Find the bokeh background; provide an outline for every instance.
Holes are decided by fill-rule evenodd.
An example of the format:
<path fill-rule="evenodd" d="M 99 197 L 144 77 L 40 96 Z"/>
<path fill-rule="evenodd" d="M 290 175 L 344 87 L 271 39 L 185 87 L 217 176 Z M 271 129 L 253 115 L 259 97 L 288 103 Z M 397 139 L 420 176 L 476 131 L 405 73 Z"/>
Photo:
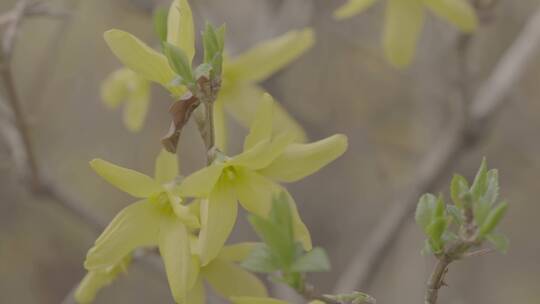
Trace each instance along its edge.
<path fill-rule="evenodd" d="M 312 140 L 340 132 L 348 135 L 351 147 L 342 158 L 318 173 L 289 187 L 317 244 L 326 248 L 333 264 L 333 271 L 309 277 L 322 291 L 330 291 L 352 256 L 384 215 L 389 205 L 412 184 L 417 166 L 459 113 L 455 110 L 459 97 L 456 87 L 455 30 L 430 16 L 413 65 L 407 70 L 396 70 L 385 62 L 379 45 L 383 10 L 381 4 L 361 15 L 342 22 L 333 21 L 330 14 L 343 0 L 192 0 L 199 30 L 205 19 L 215 24 L 228 23 L 227 49 L 233 55 L 263 40 L 296 28 L 313 26 L 318 37 L 315 46 L 298 60 L 262 84 L 304 127 Z M 121 111 L 109 111 L 99 100 L 100 83 L 106 75 L 120 66 L 103 41 L 102 32 L 113 27 L 128 30 L 147 42 L 157 42 L 152 28 L 151 11 L 156 4 L 169 5 L 167 0 L 66 0 L 54 2 L 73 12 L 68 20 L 30 19 L 24 23 L 18 38 L 13 65 L 17 88 L 31 126 L 31 136 L 43 174 L 82 204 L 84 209 L 104 222 L 133 200 L 104 182 L 89 169 L 88 161 L 96 157 L 152 174 L 154 159 L 160 149 L 159 138 L 166 132 L 170 119 L 167 112 L 170 100 L 163 90 L 154 86 L 150 112 L 143 130 L 137 134 L 128 132 L 121 123 Z M 529 66 L 484 140 L 459 160 L 455 170 L 471 178 L 484 155 L 501 173 L 502 197 L 510 202 L 511 208 L 501 228 L 512 239 L 508 255 L 493 254 L 452 264 L 440 303 L 540 303 L 540 206 L 537 199 L 540 195 L 540 141 L 537 134 L 540 129 L 540 52 Z M 20 179 L 4 138 L 0 138 L 0 303 L 59 303 L 84 274 L 83 259 L 98 233 L 53 201 L 33 195 Z M 419 255 L 424 240 L 411 218 L 368 291 L 382 303 L 422 303 L 425 281 L 434 263 L 432 258 Z M 516 37 L 527 18 L 540 4 L 534 0 L 501 0 L 489 25 L 481 28 L 474 39 L 470 55 L 471 87 L 476 88 L 492 70 L 495 63 Z M 96 303 L 172 303 L 163 273 L 143 263 L 135 263 L 128 273 L 100 294 Z M 182 167 L 185 174 L 202 165 L 201 143 L 191 126 L 182 140 Z M 254 235 L 242 216 L 232 240 L 254 239 Z M 232 147 L 239 147 L 244 131 L 233 124 Z M 16 0 L 1 0 L 0 12 L 10 9 Z M 287 295 L 282 289 L 272 287 L 280 295 Z"/>

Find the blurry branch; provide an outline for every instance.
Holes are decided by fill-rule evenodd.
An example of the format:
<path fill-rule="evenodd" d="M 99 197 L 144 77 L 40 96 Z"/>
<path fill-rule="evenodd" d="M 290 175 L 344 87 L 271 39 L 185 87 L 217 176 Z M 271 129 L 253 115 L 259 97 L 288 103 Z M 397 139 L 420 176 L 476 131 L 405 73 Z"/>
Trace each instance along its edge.
<path fill-rule="evenodd" d="M 97 218 L 84 210 L 84 205 L 70 197 L 56 185 L 48 181 L 41 176 L 35 151 L 31 141 L 31 129 L 27 122 L 17 90 L 12 69 L 12 60 L 17 34 L 25 16 L 30 15 L 53 16 L 58 17 L 60 13 L 66 13 L 60 10 L 54 10 L 40 2 L 31 4 L 26 0 L 20 0 L 12 10 L 1 17 L 2 25 L 6 26 L 3 33 L 0 55 L 0 79 L 5 91 L 4 101 L 8 104 L 1 107 L 0 123 L 15 162 L 27 181 L 29 188 L 34 194 L 57 202 L 95 229 L 100 229 L 103 224 Z"/>
<path fill-rule="evenodd" d="M 420 164 L 419 168 L 414 178 L 414 184 L 410 186 L 410 191 L 392 203 L 385 215 L 378 223 L 367 240 L 360 243 L 362 247 L 353 257 L 335 286 L 335 292 L 354 290 L 360 287 L 365 289 L 372 281 L 381 265 L 389 253 L 394 241 L 398 239 L 415 208 L 418 198 L 422 193 L 435 191 L 441 179 L 446 178 L 457 161 L 487 133 L 491 122 L 508 97 L 516 83 L 524 73 L 527 66 L 535 56 L 540 48 L 540 8 L 530 18 L 515 41 L 502 57 L 491 74 L 480 88 L 472 101 L 462 100 L 467 114 L 458 125 L 442 136 L 440 142 L 433 144 L 433 149 L 428 152 L 424 162 Z M 462 91 L 462 95 L 466 98 L 468 93 Z"/>
<path fill-rule="evenodd" d="M 24 15 L 24 17 L 35 17 L 58 18 L 64 18 L 69 16 L 69 12 L 63 9 L 51 6 L 44 2 L 37 2 L 30 4 L 24 4 L 29 1 L 20 0 L 16 7 L 19 8 L 0 15 L 0 27 L 10 24 L 13 20 L 20 19 L 20 14 Z"/>

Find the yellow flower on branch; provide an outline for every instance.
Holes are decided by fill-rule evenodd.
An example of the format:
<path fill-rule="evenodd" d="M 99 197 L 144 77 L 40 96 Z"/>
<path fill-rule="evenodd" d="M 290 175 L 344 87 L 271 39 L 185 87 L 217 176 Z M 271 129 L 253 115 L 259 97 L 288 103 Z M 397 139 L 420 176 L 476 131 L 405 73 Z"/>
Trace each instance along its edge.
<path fill-rule="evenodd" d="M 80 283 L 75 292 L 75 298 L 78 302 L 83 304 L 92 303 L 95 297 L 99 290 L 108 285 L 112 283 L 117 277 L 121 273 L 126 271 L 128 266 L 131 262 L 131 255 L 128 255 L 117 264 L 109 267 L 105 269 L 101 269 L 93 270 L 88 272 Z"/>
<path fill-rule="evenodd" d="M 223 149 L 226 141 L 225 119 L 225 111 L 244 126 L 250 126 L 252 118 L 258 106 L 258 97 L 264 92 L 257 84 L 292 62 L 308 50 L 314 44 L 314 32 L 310 29 L 303 29 L 288 32 L 278 37 L 263 42 L 241 54 L 225 60 L 223 68 L 222 83 L 222 88 L 215 106 L 215 123 L 219 132 L 216 137 L 217 146 Z M 142 87 L 147 87 L 149 82 L 158 83 L 168 90 L 176 101 L 188 90 L 183 86 L 174 81 L 177 77 L 165 56 L 152 48 L 131 34 L 120 30 L 114 29 L 106 32 L 104 36 L 107 43 L 115 55 L 127 68 L 135 73 L 142 81 L 136 82 Z M 187 0 L 175 0 L 170 7 L 168 18 L 167 42 L 179 47 L 187 56 L 191 64 L 195 51 L 194 29 L 192 13 Z M 274 119 L 277 131 L 290 130 L 299 142 L 305 140 L 305 134 L 302 127 L 276 102 Z M 110 96 L 129 87 L 137 91 L 139 87 L 127 84 L 133 80 L 118 79 L 124 72 L 117 71 L 107 78 L 103 85 L 103 97 L 107 104 L 118 104 L 117 97 L 111 101 Z M 138 111 L 130 111 L 131 98 L 125 98 L 127 108 L 124 121 L 130 130 L 137 131 L 141 126 L 148 108 L 141 106 L 149 104 L 149 94 L 144 94 L 145 98 L 138 99 L 136 105 Z"/>
<path fill-rule="evenodd" d="M 206 265 L 217 256 L 229 235 L 236 220 L 237 212 L 237 200 L 249 212 L 262 217 L 267 217 L 271 209 L 273 195 L 284 190 L 277 182 L 294 182 L 314 173 L 344 153 L 347 147 L 347 138 L 343 135 L 334 135 L 322 140 L 308 144 L 294 143 L 295 137 L 293 133 L 287 131 L 274 135 L 274 102 L 269 94 L 264 94 L 251 126 L 250 131 L 244 142 L 243 152 L 231 158 L 218 156 L 213 164 L 192 174 L 184 179 L 176 191 L 183 197 L 201 197 L 201 231 L 199 237 L 202 265 Z M 289 195 L 288 200 L 291 205 L 295 238 L 300 241 L 306 250 L 311 250 L 311 240 L 309 232 L 300 218 L 294 200 Z"/>
<path fill-rule="evenodd" d="M 220 251 L 217 257 L 208 264 L 200 268 L 199 275 L 194 286 L 189 292 L 185 302 L 191 304 L 202 304 L 206 303 L 204 283 L 206 281 L 212 288 L 215 292 L 226 299 L 233 297 L 267 297 L 267 290 L 263 283 L 253 274 L 245 270 L 237 264 L 245 259 L 257 245 L 257 243 L 240 243 L 232 245 L 226 246 Z M 197 248 L 194 244 L 193 248 Z"/>
<path fill-rule="evenodd" d="M 122 68 L 109 75 L 102 85 L 101 92 L 102 98 L 107 106 L 113 109 L 124 103 L 125 107 L 123 113 L 123 121 L 125 125 L 129 130 L 134 132 L 140 130 L 144 122 L 146 115 L 150 99 L 150 83 L 138 74 L 126 68 Z"/>
<path fill-rule="evenodd" d="M 468 0 L 387 0 L 384 34 L 383 35 L 383 42 L 385 54 L 390 63 L 398 67 L 403 67 L 408 65 L 411 61 L 414 55 L 418 39 L 425 20 L 426 10 L 429 10 L 439 17 L 452 24 L 460 30 L 467 33 L 474 31 L 479 23 L 474 9 Z M 376 0 L 348 0 L 347 3 L 340 7 L 334 12 L 334 16 L 338 19 L 343 19 L 351 17 L 364 11 L 376 2 Z"/>
<path fill-rule="evenodd" d="M 155 179 L 136 171 L 120 167 L 100 159 L 91 160 L 91 167 L 103 178 L 117 188 L 141 200 L 130 205 L 122 210 L 111 222 L 95 242 L 94 246 L 89 250 L 84 265 L 89 272 L 87 282 L 83 281 L 79 295 L 82 302 L 115 277 L 119 268 L 135 249 L 142 247 L 158 246 L 165 268 L 170 287 L 175 301 L 182 301 L 195 282 L 196 274 L 198 270 L 198 261 L 192 258 L 189 239 L 189 231 L 200 227 L 198 216 L 189 207 L 182 204 L 182 199 L 171 191 L 174 184 L 174 180 L 178 173 L 176 156 L 162 150 L 156 161 Z"/>

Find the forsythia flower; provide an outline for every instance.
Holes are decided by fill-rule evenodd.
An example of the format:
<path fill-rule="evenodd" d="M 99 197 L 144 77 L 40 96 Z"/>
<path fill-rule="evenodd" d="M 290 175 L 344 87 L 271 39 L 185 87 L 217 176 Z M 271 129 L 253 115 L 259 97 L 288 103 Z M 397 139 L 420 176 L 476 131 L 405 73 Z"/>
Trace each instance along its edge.
<path fill-rule="evenodd" d="M 114 109 L 125 102 L 125 108 L 123 114 L 123 120 L 128 129 L 132 131 L 138 131 L 142 126 L 148 109 L 150 93 L 150 83 L 138 74 L 126 68 L 122 68 L 110 74 L 103 84 L 101 91 L 102 98 L 107 106 Z"/>
<path fill-rule="evenodd" d="M 109 267 L 105 269 L 101 269 L 90 271 L 87 273 L 77 288 L 75 293 L 75 297 L 79 303 L 91 303 L 100 289 L 110 284 L 120 273 L 125 271 L 129 265 L 131 261 L 131 257 L 132 256 L 128 255 L 117 264 Z"/>
<path fill-rule="evenodd" d="M 218 159 L 211 165 L 185 178 L 177 190 L 181 196 L 206 198 L 201 201 L 201 231 L 199 237 L 201 256 L 201 263 L 205 265 L 216 257 L 229 235 L 236 220 L 237 212 L 237 199 L 248 212 L 264 217 L 270 213 L 272 196 L 282 188 L 276 182 L 293 182 L 315 172 L 341 155 L 347 149 L 347 138 L 343 135 L 335 135 L 311 144 L 293 143 L 295 136 L 289 132 L 283 132 L 273 136 L 273 100 L 268 94 L 264 94 L 260 105 L 244 143 L 244 152 L 231 158 L 223 157 Z M 306 250 L 311 250 L 311 241 L 309 232 L 301 220 L 293 200 L 289 198 L 293 217 L 295 238 L 301 242 Z"/>
<path fill-rule="evenodd" d="M 220 251 L 218 256 L 207 265 L 200 268 L 200 272 L 195 284 L 186 297 L 186 303 L 191 304 L 206 304 L 204 286 L 204 281 L 207 281 L 214 291 L 226 299 L 237 296 L 248 297 L 267 297 L 267 291 L 264 285 L 256 276 L 241 267 L 235 263 L 245 260 L 258 243 L 240 243 L 232 245 L 226 246 Z M 195 244 L 192 248 L 198 248 Z"/>
<path fill-rule="evenodd" d="M 221 148 L 225 147 L 226 135 L 224 109 L 233 117 L 245 127 L 249 127 L 258 108 L 261 94 L 265 91 L 257 83 L 266 79 L 300 56 L 314 44 L 314 34 L 312 29 L 308 29 L 290 31 L 278 37 L 262 42 L 238 56 L 226 59 L 224 63 L 222 85 L 215 107 L 215 121 L 217 134 L 216 136 L 217 146 Z M 291 131 L 297 141 L 302 142 L 306 140 L 306 136 L 301 126 L 278 103 L 274 103 L 274 132 Z"/>
<path fill-rule="evenodd" d="M 426 8 L 434 13 L 439 17 L 451 23 L 463 32 L 471 32 L 476 29 L 478 22 L 474 9 L 467 0 L 387 0 L 384 35 L 383 36 L 383 41 L 386 58 L 394 65 L 400 67 L 408 65 L 414 55 L 418 38 L 424 22 Z M 376 0 L 349 0 L 346 4 L 337 9 L 334 14 L 336 18 L 341 19 L 348 18 L 363 11 L 376 2 Z"/>
<path fill-rule="evenodd" d="M 262 90 L 256 83 L 267 78 L 297 58 L 314 44 L 314 35 L 312 29 L 304 29 L 289 32 L 276 38 L 263 42 L 242 54 L 233 58 L 226 58 L 223 69 L 222 89 L 215 106 L 215 123 L 219 132 L 216 137 L 217 145 L 223 149 L 226 139 L 224 109 L 242 124 L 246 126 L 250 125 L 252 117 L 258 106 L 257 102 Z M 176 76 L 165 56 L 150 47 L 131 34 L 117 29 L 107 31 L 104 35 L 106 41 L 113 52 L 124 65 L 146 81 L 137 82 L 141 87 L 131 85 L 133 81 L 117 76 L 125 72 L 115 72 L 103 83 L 102 94 L 107 104 L 117 104 L 117 97 L 110 98 L 127 87 L 138 92 L 148 86 L 148 82 L 154 82 L 160 84 L 168 90 L 174 98 L 178 98 L 186 92 L 185 86 L 175 83 Z M 187 0 L 175 0 L 170 7 L 168 18 L 167 42 L 173 44 L 184 51 L 191 63 L 195 52 L 194 27 L 192 13 Z M 147 93 L 144 98 L 135 99 L 136 104 L 131 106 L 132 100 L 126 96 L 121 99 L 126 99 L 127 110 L 124 115 L 126 124 L 130 130 L 137 131 L 144 120 L 147 110 L 146 106 L 149 102 L 149 97 Z M 277 102 L 275 106 L 275 123 L 277 131 L 291 130 L 299 141 L 305 140 L 305 134 L 303 130 L 296 122 Z"/>
<path fill-rule="evenodd" d="M 197 260 L 192 258 L 189 241 L 189 229 L 199 228 L 199 220 L 189 207 L 182 205 L 182 199 L 171 192 L 172 184 L 166 184 L 177 176 L 177 163 L 175 155 L 162 151 L 158 157 L 156 163 L 155 179 L 141 173 L 114 165 L 103 160 L 96 159 L 91 162 L 91 167 L 103 178 L 116 187 L 141 200 L 126 207 L 114 218 L 89 251 L 84 265 L 89 272 L 90 279 L 94 278 L 97 282 L 93 281 L 90 287 L 104 285 L 113 278 L 117 271 L 117 267 L 138 247 L 158 246 L 164 263 L 167 276 L 174 299 L 179 302 L 185 297 L 188 290 L 193 286 L 198 268 Z M 86 292 L 80 292 L 80 301 L 84 301 Z M 93 293 L 91 289 L 87 293 Z"/>

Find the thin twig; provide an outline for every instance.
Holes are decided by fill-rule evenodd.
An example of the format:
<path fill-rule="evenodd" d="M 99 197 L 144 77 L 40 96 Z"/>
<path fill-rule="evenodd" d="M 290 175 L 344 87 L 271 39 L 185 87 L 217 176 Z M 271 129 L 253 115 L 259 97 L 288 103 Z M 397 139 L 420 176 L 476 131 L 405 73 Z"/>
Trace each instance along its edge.
<path fill-rule="evenodd" d="M 453 133 L 451 138 L 442 138 L 442 144 L 436 144 L 428 154 L 427 160 L 422 163 L 415 178 L 410 193 L 392 203 L 384 218 L 379 221 L 366 241 L 360 243 L 361 249 L 356 253 L 338 281 L 335 287 L 336 292 L 351 290 L 361 287 L 365 288 L 372 280 L 380 266 L 391 250 L 387 250 L 403 231 L 402 227 L 408 222 L 409 217 L 413 212 L 419 195 L 425 192 L 433 190 L 437 185 L 436 180 L 449 175 L 449 170 L 467 151 L 471 143 L 464 144 L 464 132 L 475 131 L 476 137 L 479 138 L 488 131 L 485 126 L 495 117 L 495 113 L 501 108 L 511 92 L 514 85 L 523 75 L 526 68 L 540 47 L 540 9 L 538 9 L 529 20 L 516 40 L 503 56 L 491 75 L 479 90 L 470 108 L 471 128 L 457 128 L 459 132 Z M 482 130 L 481 134 L 476 130 Z"/>
<path fill-rule="evenodd" d="M 439 258 L 434 269 L 427 284 L 427 287 L 425 297 L 425 304 L 433 304 L 437 302 L 438 294 L 439 289 L 444 285 L 444 278 L 448 270 L 448 267 L 452 260 L 445 257 Z"/>
<path fill-rule="evenodd" d="M 34 194 L 57 202 L 96 230 L 100 230 L 105 225 L 97 217 L 83 209 L 84 204 L 77 201 L 72 198 L 56 185 L 43 177 L 39 169 L 35 151 L 31 142 L 30 129 L 26 120 L 21 101 L 19 97 L 14 79 L 12 68 L 12 59 L 15 46 L 17 32 L 24 18 L 26 9 L 30 5 L 27 0 L 23 0 L 18 2 L 14 9 L 10 12 L 11 16 L 10 22 L 2 38 L 2 49 L 1 53 L 2 63 L 0 67 L 0 74 L 2 82 L 5 88 L 6 98 L 9 108 L 10 115 L 6 115 L 3 122 L 6 126 L 5 130 L 13 130 L 13 132 L 4 132 L 5 135 L 9 135 L 12 153 L 16 156 L 19 154 L 25 155 L 22 160 L 26 166 L 23 170 L 30 179 L 31 190 Z M 13 126 L 8 129 L 8 125 Z"/>
<path fill-rule="evenodd" d="M 0 74 L 5 88 L 8 101 L 14 116 L 14 122 L 21 138 L 23 148 L 19 150 L 24 151 L 27 162 L 30 181 L 34 189 L 39 189 L 40 185 L 39 171 L 37 161 L 30 138 L 30 132 L 15 86 L 11 66 L 11 60 L 15 43 L 17 31 L 22 21 L 28 0 L 20 0 L 12 11 L 13 16 L 11 21 L 2 38 L 2 64 L 0 67 Z"/>

